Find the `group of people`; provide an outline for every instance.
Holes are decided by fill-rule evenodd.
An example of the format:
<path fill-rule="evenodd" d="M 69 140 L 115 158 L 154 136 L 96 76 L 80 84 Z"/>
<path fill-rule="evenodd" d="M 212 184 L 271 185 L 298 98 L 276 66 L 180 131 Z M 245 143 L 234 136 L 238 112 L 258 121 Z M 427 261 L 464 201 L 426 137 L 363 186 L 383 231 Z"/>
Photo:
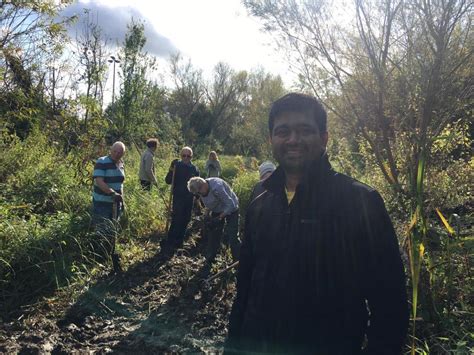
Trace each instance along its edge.
<path fill-rule="evenodd" d="M 265 353 L 359 354 L 401 354 L 408 327 L 408 311 L 404 270 L 394 229 L 381 197 L 376 190 L 332 169 L 326 150 L 328 139 L 326 111 L 315 97 L 300 93 L 290 93 L 276 100 L 271 106 L 268 121 L 270 142 L 274 159 L 278 162 L 278 168 L 268 161 L 259 167 L 261 179 L 252 192 L 252 200 L 246 212 L 244 232 L 241 245 L 237 238 L 239 206 L 237 198 L 228 184 L 219 177 L 221 169 L 215 151 L 206 165 L 208 179 L 200 178 L 198 169 L 191 163 L 192 151 L 188 146 L 181 150 L 181 160 L 173 160 L 165 180 L 173 186 L 173 214 L 167 240 L 180 244 L 191 216 L 194 195 L 198 195 L 214 219 L 224 228 L 229 240 L 233 257 L 239 260 L 236 295 L 229 318 L 228 335 L 224 350 L 226 354 Z M 126 150 L 122 142 L 115 142 L 109 156 L 99 159 L 94 170 L 94 212 L 105 218 L 116 218 L 123 203 L 123 165 L 120 160 Z M 151 154 L 144 155 L 144 173 L 140 168 L 140 178 L 145 189 L 156 182 L 156 175 L 145 173 L 156 145 L 146 142 Z"/>

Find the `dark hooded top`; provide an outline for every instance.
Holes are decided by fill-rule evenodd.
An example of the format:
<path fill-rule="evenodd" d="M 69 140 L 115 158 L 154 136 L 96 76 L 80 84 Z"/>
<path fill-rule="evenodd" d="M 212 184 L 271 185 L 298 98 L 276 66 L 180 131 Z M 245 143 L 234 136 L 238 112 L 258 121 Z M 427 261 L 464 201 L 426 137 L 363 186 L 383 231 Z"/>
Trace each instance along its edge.
<path fill-rule="evenodd" d="M 365 335 L 369 340 L 365 352 L 371 354 L 400 354 L 404 342 L 408 325 L 408 309 L 405 284 L 405 276 L 395 233 L 382 199 L 377 191 L 349 177 L 333 171 L 325 154 L 321 159 L 310 167 L 302 182 L 298 185 L 293 199 L 289 205 L 285 191 L 285 172 L 279 167 L 263 184 L 265 191 L 252 201 L 247 211 L 237 281 L 237 293 L 230 316 L 228 338 L 225 345 L 225 353 L 266 353 L 359 354 Z"/>

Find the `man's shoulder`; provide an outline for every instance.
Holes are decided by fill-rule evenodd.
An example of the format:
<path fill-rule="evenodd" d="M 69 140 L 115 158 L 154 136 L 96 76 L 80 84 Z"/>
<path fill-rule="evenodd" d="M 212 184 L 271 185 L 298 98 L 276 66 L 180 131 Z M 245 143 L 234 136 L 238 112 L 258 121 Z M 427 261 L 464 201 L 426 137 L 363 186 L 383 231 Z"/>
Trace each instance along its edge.
<path fill-rule="evenodd" d="M 96 163 L 113 163 L 112 159 L 107 155 L 108 156 L 103 156 L 98 158 L 96 161 Z"/>
<path fill-rule="evenodd" d="M 264 188 L 262 183 L 260 180 L 254 187 L 253 193 L 254 193 L 253 199 L 250 202 L 248 206 L 248 210 L 252 212 L 257 211 L 264 207 L 268 208 L 272 208 L 274 207 L 272 203 L 268 203 L 269 200 L 273 194 L 273 193 L 269 191 Z"/>
<path fill-rule="evenodd" d="M 95 167 L 97 169 L 110 169 L 115 168 L 115 164 L 113 160 L 108 156 L 102 156 L 104 157 L 100 157 L 96 160 Z"/>
<path fill-rule="evenodd" d="M 332 176 L 332 180 L 336 185 L 337 187 L 341 187 L 347 189 L 349 189 L 355 192 L 364 193 L 372 193 L 377 191 L 372 187 L 350 176 L 341 173 L 335 172 Z"/>
<path fill-rule="evenodd" d="M 190 162 L 190 167 L 196 172 L 197 172 L 198 174 L 199 170 L 196 165 L 195 165 L 191 163 Z"/>
<path fill-rule="evenodd" d="M 227 184 L 222 178 L 216 177 L 211 177 L 206 179 L 210 184 L 217 185 L 227 185 Z"/>
<path fill-rule="evenodd" d="M 183 163 L 185 162 L 179 161 L 176 163 L 176 167 L 180 169 L 182 169 L 182 171 L 186 171 L 199 172 L 198 168 L 193 164 L 191 163 L 187 164 Z"/>

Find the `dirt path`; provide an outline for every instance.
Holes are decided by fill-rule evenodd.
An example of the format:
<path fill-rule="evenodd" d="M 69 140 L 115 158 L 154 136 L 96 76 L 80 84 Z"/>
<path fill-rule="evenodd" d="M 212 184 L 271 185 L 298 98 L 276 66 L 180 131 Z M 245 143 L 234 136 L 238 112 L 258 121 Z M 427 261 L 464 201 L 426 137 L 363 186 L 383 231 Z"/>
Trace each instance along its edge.
<path fill-rule="evenodd" d="M 193 235 L 180 250 L 168 251 L 161 250 L 158 242 L 147 243 L 149 258 L 139 264 L 133 265 L 121 275 L 107 276 L 83 285 L 76 285 L 57 292 L 54 296 L 28 307 L 18 320 L 0 325 L 0 353 L 34 354 L 39 353 L 68 354 L 72 352 L 117 353 L 152 353 L 175 352 L 195 353 L 221 349 L 226 333 L 227 321 L 235 291 L 235 274 L 231 272 L 207 285 L 201 281 L 232 261 L 226 254 L 219 255 L 211 270 L 200 253 L 202 245 L 199 235 Z M 75 294 L 81 295 L 76 299 L 71 298 Z"/>

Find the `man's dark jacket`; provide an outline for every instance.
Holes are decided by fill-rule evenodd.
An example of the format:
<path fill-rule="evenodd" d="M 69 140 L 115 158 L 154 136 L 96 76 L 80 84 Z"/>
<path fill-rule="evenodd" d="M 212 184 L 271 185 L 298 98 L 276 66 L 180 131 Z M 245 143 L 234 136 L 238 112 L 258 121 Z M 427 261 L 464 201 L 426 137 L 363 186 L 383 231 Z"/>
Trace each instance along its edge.
<path fill-rule="evenodd" d="M 193 195 L 187 188 L 187 183 L 192 177 L 199 176 L 199 171 L 196 166 L 191 163 L 190 164 L 186 164 L 181 161 L 177 161 L 175 165 L 175 172 L 173 192 L 173 196 L 174 200 L 191 201 L 192 204 Z M 168 184 L 172 184 L 173 174 L 173 170 L 169 170 L 165 178 L 165 182 Z"/>
<path fill-rule="evenodd" d="M 266 353 L 359 354 L 365 334 L 368 338 L 368 347 L 365 351 L 370 354 L 400 354 L 407 330 L 408 316 L 404 271 L 399 252 L 397 238 L 383 202 L 377 191 L 351 178 L 333 171 L 325 154 L 319 162 L 313 164 L 298 187 L 290 206 L 285 196 L 285 173 L 280 167 L 264 182 L 265 192 L 251 203 L 247 212 L 237 282 L 237 294 L 230 317 L 228 338 L 225 347 L 225 353 Z"/>

